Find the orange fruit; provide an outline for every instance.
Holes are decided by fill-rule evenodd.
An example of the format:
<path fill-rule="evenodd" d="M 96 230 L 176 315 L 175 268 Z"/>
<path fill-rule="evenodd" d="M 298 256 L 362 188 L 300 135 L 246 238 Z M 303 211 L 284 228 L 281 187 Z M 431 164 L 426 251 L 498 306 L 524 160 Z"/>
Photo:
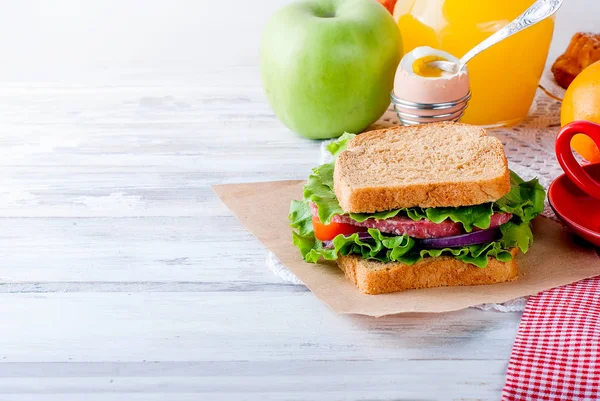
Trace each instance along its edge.
<path fill-rule="evenodd" d="M 390 13 L 391 14 L 393 14 L 394 8 L 397 0 L 378 0 L 378 2 L 384 6 Z"/>
<path fill-rule="evenodd" d="M 561 108 L 561 125 L 565 125 L 573 121 L 580 120 L 585 120 L 598 123 L 600 124 L 600 61 L 589 66 L 580 73 L 571 84 L 567 90 L 564 97 Z M 571 143 L 572 148 L 585 159 L 592 163 L 600 163 L 600 151 L 593 141 L 588 137 L 579 133 L 573 139 Z"/>

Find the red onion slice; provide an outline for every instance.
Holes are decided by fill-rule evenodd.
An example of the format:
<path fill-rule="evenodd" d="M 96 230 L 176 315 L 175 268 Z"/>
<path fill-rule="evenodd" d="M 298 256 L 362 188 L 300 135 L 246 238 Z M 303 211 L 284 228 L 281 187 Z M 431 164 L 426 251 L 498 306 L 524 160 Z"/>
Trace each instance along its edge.
<path fill-rule="evenodd" d="M 482 230 L 455 236 L 422 239 L 419 243 L 425 248 L 437 249 L 462 247 L 493 242 L 501 237 L 501 232 L 499 228 L 491 228 L 493 229 Z"/>

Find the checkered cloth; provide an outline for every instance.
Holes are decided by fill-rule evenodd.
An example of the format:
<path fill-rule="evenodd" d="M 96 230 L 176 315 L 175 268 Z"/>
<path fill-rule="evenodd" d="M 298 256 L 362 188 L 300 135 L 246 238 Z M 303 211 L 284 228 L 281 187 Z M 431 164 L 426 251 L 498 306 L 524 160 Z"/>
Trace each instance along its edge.
<path fill-rule="evenodd" d="M 510 358 L 502 400 L 507 401 L 559 400 L 578 401 L 600 400 L 600 310 L 600 276 L 546 291 L 536 296 L 530 298 L 526 306 Z"/>

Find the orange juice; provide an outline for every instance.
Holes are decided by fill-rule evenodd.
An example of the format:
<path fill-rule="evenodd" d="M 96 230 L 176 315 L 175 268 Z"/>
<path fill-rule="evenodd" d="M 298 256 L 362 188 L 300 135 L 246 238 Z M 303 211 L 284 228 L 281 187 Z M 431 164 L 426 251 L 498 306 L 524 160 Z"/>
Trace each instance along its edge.
<path fill-rule="evenodd" d="M 468 109 L 461 121 L 468 123 L 487 126 L 498 126 L 515 124 L 526 116 L 534 98 L 539 80 L 544 68 L 554 28 L 554 19 L 550 18 L 509 38 L 478 55 L 468 63 L 472 94 Z M 405 53 L 419 46 L 429 46 L 446 51 L 459 58 L 480 42 L 507 24 L 533 4 L 535 0 L 398 0 L 394 12 L 403 38 Z"/>

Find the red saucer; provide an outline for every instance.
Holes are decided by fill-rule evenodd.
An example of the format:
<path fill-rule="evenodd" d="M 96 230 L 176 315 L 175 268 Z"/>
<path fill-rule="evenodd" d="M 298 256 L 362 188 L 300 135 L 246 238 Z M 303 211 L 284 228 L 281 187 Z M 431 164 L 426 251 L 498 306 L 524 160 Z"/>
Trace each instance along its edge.
<path fill-rule="evenodd" d="M 562 219 L 575 233 L 596 246 L 600 246 L 600 201 L 593 198 L 582 191 L 564 174 L 554 180 L 550 186 L 548 192 L 548 198 L 550 205 L 558 217 Z M 600 182 L 600 164 L 592 164 L 590 165 L 582 166 L 589 175 L 593 177 L 596 181 Z"/>

